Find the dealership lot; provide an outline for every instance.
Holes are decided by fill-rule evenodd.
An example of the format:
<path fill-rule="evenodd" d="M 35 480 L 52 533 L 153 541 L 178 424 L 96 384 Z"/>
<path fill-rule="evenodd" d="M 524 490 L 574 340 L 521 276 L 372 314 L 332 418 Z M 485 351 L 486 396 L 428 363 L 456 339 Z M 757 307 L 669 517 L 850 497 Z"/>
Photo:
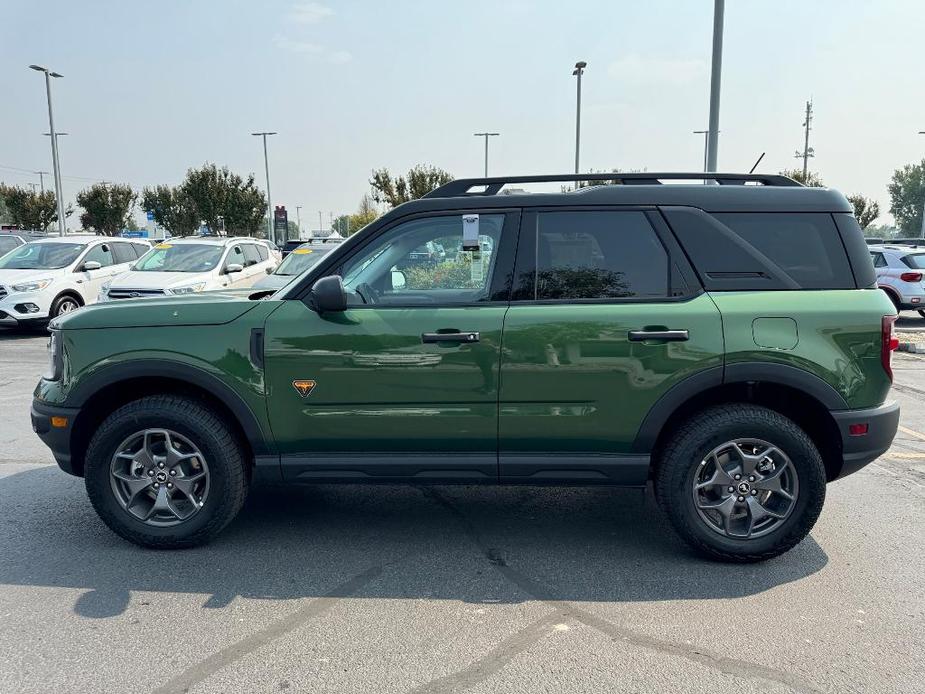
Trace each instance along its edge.
<path fill-rule="evenodd" d="M 239 519 L 210 546 L 179 552 L 152 552 L 130 545 L 109 532 L 92 511 L 80 481 L 59 471 L 29 426 L 30 393 L 45 364 L 45 336 L 0 329 L 0 687 L 0 691 L 48 692 L 75 686 L 94 692 L 221 692 L 225 691 L 494 692 L 581 691 L 906 692 L 919 690 L 925 674 L 925 559 L 921 550 L 925 536 L 925 355 L 896 354 L 896 397 L 903 406 L 901 429 L 890 453 L 859 473 L 830 486 L 825 510 L 811 537 L 784 557 L 748 567 L 713 563 L 696 558 L 672 535 L 649 495 L 601 488 L 373 487 L 318 486 L 301 489 L 255 489 Z M 902 328 L 924 322 L 907 315 Z"/>

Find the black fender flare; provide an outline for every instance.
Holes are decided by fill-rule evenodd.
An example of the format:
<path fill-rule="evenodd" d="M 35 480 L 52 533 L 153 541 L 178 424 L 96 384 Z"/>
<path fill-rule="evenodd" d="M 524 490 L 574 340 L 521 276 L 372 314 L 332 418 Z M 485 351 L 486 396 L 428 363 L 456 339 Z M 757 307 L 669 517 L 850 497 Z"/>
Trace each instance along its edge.
<path fill-rule="evenodd" d="M 216 376 L 199 367 L 163 359 L 144 358 L 108 365 L 81 379 L 74 389 L 70 391 L 61 406 L 80 408 L 102 389 L 137 378 L 167 378 L 188 383 L 201 389 L 216 397 L 229 409 L 240 425 L 256 457 L 275 453 L 271 437 L 266 434 L 250 407 L 237 392 Z"/>
<path fill-rule="evenodd" d="M 829 411 L 848 410 L 849 406 L 845 399 L 835 388 L 818 376 L 801 368 L 773 362 L 739 362 L 722 366 L 706 369 L 690 376 L 674 385 L 657 400 L 644 419 L 635 438 L 631 449 L 632 453 L 651 453 L 662 430 L 672 415 L 684 404 L 699 393 L 716 386 L 754 381 L 775 383 L 791 387 L 813 398 Z"/>

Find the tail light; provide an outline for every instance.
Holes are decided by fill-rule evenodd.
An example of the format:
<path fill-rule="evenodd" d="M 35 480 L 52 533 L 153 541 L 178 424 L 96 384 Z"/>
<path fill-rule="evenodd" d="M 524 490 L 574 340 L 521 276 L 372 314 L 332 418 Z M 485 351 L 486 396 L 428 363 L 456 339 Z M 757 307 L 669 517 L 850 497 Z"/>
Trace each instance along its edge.
<path fill-rule="evenodd" d="M 897 315 L 886 315 L 882 317 L 881 326 L 881 362 L 884 370 L 892 383 L 893 379 L 893 373 L 891 363 L 891 358 L 892 352 L 898 348 L 899 344 L 898 338 L 894 336 L 893 330 Z"/>
<path fill-rule="evenodd" d="M 919 272 L 905 272 L 900 275 L 900 280 L 907 282 L 918 282 L 922 281 L 923 273 Z"/>

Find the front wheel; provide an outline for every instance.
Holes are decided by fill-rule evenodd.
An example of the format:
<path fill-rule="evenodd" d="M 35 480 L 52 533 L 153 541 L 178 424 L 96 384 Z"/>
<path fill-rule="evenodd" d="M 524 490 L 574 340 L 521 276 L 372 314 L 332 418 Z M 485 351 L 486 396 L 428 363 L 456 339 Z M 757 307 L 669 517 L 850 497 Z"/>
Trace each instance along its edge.
<path fill-rule="evenodd" d="M 675 432 L 657 463 L 655 489 L 658 500 L 678 534 L 697 551 L 711 558 L 736 562 L 761 561 L 784 553 L 800 542 L 810 531 L 821 512 L 826 490 L 825 468 L 818 450 L 802 429 L 778 412 L 754 405 L 738 404 L 712 408 L 693 418 Z"/>
<path fill-rule="evenodd" d="M 78 300 L 72 296 L 68 295 L 64 295 L 57 298 L 53 303 L 49 312 L 49 316 L 53 318 L 70 313 L 80 308 L 80 304 Z"/>
<path fill-rule="evenodd" d="M 115 532 L 131 542 L 151 548 L 178 548 L 199 545 L 213 538 L 236 516 L 245 499 L 248 485 L 243 450 L 235 435 L 208 405 L 191 398 L 169 395 L 159 395 L 142 398 L 121 407 L 107 417 L 91 439 L 86 456 L 85 482 L 90 500 L 102 520 Z"/>

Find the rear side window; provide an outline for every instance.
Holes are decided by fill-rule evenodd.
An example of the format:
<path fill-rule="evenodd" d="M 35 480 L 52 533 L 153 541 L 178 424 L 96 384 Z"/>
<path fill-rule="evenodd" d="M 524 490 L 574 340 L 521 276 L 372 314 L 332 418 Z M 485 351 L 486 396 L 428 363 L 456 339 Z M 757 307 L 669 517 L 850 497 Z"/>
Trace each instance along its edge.
<path fill-rule="evenodd" d="M 536 216 L 536 224 L 532 234 L 525 228 L 519 245 L 535 258 L 536 272 L 520 273 L 516 295 L 520 300 L 601 300 L 631 298 L 661 298 L 669 295 L 669 257 L 643 211 L 589 211 L 540 212 Z M 534 263 L 524 263 L 529 267 Z"/>
<path fill-rule="evenodd" d="M 883 254 L 879 252 L 872 252 L 871 255 L 873 262 L 874 267 L 887 267 L 887 262 Z"/>
<path fill-rule="evenodd" d="M 255 244 L 257 251 L 261 261 L 266 261 L 269 257 L 269 251 L 268 247 L 262 244 Z"/>
<path fill-rule="evenodd" d="M 855 288 L 855 283 L 840 236 L 831 215 L 823 213 L 719 213 L 714 216 L 753 247 L 770 259 L 803 288 L 816 289 Z"/>

